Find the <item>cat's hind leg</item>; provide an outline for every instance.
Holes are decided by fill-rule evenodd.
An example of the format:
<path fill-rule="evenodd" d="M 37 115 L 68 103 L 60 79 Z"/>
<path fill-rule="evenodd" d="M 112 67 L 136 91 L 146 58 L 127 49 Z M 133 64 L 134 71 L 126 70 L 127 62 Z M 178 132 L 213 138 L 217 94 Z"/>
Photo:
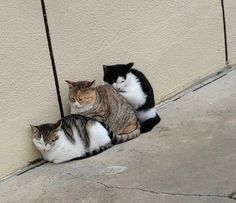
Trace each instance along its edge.
<path fill-rule="evenodd" d="M 109 136 L 109 133 L 107 129 L 100 123 L 96 121 L 92 120 L 91 120 L 87 122 L 86 128 L 90 138 L 90 143 L 89 150 L 90 152 L 95 151 L 101 152 L 101 147 L 103 150 L 103 146 L 105 149 L 105 146 L 110 146 L 111 140 Z"/>

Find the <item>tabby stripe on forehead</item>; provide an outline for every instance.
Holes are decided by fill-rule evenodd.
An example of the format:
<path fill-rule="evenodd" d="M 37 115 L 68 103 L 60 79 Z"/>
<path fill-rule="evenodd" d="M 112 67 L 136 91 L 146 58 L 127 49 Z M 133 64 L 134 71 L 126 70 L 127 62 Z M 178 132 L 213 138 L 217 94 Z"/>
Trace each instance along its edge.
<path fill-rule="evenodd" d="M 65 134 L 70 142 L 72 143 L 76 142 L 75 141 L 73 137 L 73 133 L 72 128 L 66 121 L 65 119 L 62 123 L 62 129 L 64 130 Z"/>
<path fill-rule="evenodd" d="M 41 127 L 41 131 L 44 136 L 45 134 L 44 140 L 47 141 L 50 139 L 50 135 L 51 129 L 45 128 L 46 127 Z"/>
<path fill-rule="evenodd" d="M 49 135 L 50 131 L 51 130 L 47 128 L 43 125 L 42 127 L 41 125 L 41 133 L 47 136 Z"/>

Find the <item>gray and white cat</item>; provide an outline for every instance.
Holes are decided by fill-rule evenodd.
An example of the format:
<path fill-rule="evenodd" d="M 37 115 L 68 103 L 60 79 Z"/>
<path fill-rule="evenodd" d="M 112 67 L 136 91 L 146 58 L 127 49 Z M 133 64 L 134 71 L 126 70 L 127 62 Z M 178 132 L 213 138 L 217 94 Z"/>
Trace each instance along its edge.
<path fill-rule="evenodd" d="M 88 118 L 84 116 L 72 114 L 63 118 L 56 123 L 52 124 L 44 124 L 37 126 L 31 125 L 33 137 L 33 142 L 36 147 L 42 155 L 44 160 L 55 163 L 59 163 L 71 160 L 72 159 L 89 156 L 95 153 L 100 152 L 112 146 L 108 131 L 101 123 L 93 119 Z"/>

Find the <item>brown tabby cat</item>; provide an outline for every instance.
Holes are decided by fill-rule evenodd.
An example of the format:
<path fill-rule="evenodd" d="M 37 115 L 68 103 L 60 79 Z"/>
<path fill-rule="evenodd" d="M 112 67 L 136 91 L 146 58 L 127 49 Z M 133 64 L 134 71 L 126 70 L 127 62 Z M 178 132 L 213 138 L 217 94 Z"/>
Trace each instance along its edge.
<path fill-rule="evenodd" d="M 69 98 L 71 105 L 71 114 L 79 114 L 94 118 L 101 122 L 104 122 L 109 127 L 113 134 L 112 141 L 115 144 L 130 140 L 140 135 L 140 125 L 133 108 L 123 96 L 122 96 L 114 89 L 109 85 L 103 85 L 95 87 L 95 81 L 77 81 L 79 82 L 66 81 L 69 85 Z"/>

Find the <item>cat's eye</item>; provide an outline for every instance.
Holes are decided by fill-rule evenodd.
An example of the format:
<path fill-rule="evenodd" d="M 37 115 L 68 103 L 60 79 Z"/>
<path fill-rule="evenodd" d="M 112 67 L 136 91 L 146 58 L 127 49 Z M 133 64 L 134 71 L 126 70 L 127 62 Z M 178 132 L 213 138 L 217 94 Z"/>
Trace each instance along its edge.
<path fill-rule="evenodd" d="M 55 138 L 50 141 L 54 142 L 58 139 L 56 138 Z"/>

